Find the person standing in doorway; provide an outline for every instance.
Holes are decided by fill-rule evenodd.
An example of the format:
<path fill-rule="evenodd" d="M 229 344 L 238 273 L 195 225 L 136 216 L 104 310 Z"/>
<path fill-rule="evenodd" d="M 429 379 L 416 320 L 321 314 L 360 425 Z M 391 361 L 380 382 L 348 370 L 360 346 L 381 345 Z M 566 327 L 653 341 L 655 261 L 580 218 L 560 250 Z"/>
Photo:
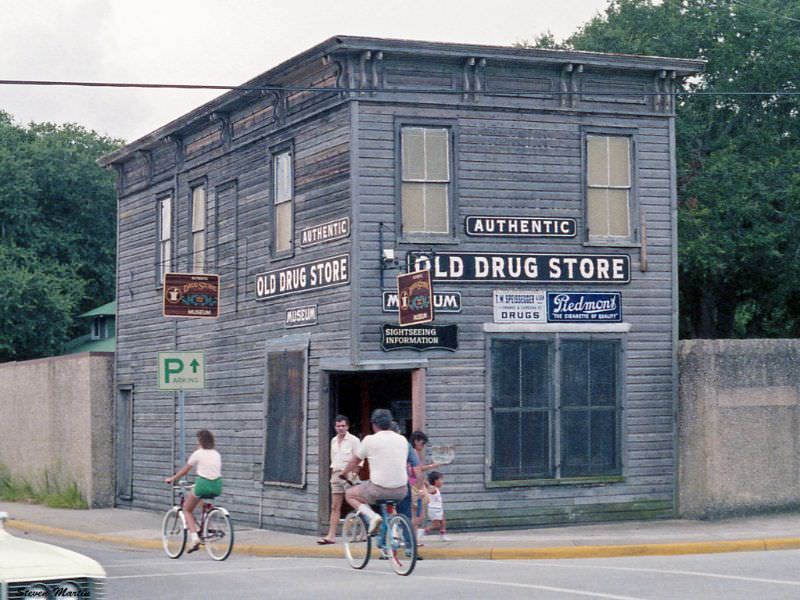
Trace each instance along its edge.
<path fill-rule="evenodd" d="M 354 435 L 349 432 L 349 417 L 338 414 L 335 418 L 335 428 L 336 434 L 332 439 L 330 445 L 330 453 L 331 461 L 330 465 L 331 475 L 330 479 L 331 501 L 329 530 L 326 535 L 318 540 L 317 544 L 321 545 L 334 544 L 345 492 L 344 482 L 340 477 L 341 472 L 349 462 L 357 453 L 360 446 L 360 440 Z"/>

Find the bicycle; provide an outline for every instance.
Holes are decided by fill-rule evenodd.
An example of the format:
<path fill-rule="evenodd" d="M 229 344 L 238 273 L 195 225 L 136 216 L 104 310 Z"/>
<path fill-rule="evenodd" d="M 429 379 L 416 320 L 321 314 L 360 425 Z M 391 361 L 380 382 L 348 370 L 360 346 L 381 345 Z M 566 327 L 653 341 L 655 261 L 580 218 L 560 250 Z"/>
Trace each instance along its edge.
<path fill-rule="evenodd" d="M 399 575 L 408 576 L 413 570 L 417 560 L 416 540 L 409 520 L 403 515 L 396 512 L 396 502 L 392 500 L 378 500 L 382 521 L 379 533 L 375 535 L 381 555 L 390 558 L 393 570 Z M 344 521 L 342 534 L 346 558 L 351 567 L 359 570 L 365 568 L 370 559 L 372 550 L 372 536 L 367 534 L 367 523 L 357 512 L 350 512 Z"/>
<path fill-rule="evenodd" d="M 206 551 L 211 558 L 218 561 L 225 560 L 231 553 L 234 541 L 234 530 L 229 512 L 224 507 L 216 506 L 208 499 L 201 499 L 201 515 L 197 522 L 201 544 L 205 546 Z M 162 522 L 162 544 L 165 552 L 171 559 L 177 559 L 184 553 L 187 541 L 188 531 L 184 510 L 185 492 L 190 487 L 182 480 L 178 485 L 173 486 L 173 490 L 178 490 L 178 502 L 165 513 Z"/>

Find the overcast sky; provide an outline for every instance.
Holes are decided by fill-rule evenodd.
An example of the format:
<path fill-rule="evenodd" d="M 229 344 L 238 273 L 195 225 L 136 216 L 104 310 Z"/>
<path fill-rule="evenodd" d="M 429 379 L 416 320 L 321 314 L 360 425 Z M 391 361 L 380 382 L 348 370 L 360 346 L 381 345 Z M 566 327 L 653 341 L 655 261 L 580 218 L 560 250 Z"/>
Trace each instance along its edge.
<path fill-rule="evenodd" d="M 348 35 L 510 46 L 550 30 L 561 40 L 606 7 L 609 0 L 215 0 L 0 0 L 0 80 L 51 80 L 236 85 L 335 35 Z M 18 123 L 49 121 L 58 123 L 75 122 L 106 135 L 133 141 L 221 93 L 212 91 L 187 91 L 14 86 L 1 85 L 0 109 L 10 113 Z"/>

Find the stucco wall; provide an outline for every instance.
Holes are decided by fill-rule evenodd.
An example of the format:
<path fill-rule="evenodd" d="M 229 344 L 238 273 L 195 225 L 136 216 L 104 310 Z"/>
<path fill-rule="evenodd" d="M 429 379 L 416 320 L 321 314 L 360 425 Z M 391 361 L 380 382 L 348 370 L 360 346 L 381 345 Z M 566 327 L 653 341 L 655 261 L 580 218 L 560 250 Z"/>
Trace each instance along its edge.
<path fill-rule="evenodd" d="M 679 468 L 679 511 L 683 517 L 710 517 L 756 511 L 792 508 L 800 506 L 800 378 L 800 340 L 702 340 L 682 341 L 680 348 Z"/>
<path fill-rule="evenodd" d="M 0 364 L 0 464 L 8 467 L 13 475 L 35 480 L 47 476 L 65 484 L 76 482 L 91 506 L 110 506 L 113 499 L 112 422 L 113 353 L 81 353 L 66 356 L 20 362 Z"/>

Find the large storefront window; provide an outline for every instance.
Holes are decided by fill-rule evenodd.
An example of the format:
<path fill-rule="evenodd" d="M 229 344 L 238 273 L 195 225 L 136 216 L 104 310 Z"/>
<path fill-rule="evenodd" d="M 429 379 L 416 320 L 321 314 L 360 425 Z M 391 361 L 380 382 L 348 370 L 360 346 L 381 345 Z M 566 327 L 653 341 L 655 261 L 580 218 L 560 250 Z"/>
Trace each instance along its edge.
<path fill-rule="evenodd" d="M 619 380 L 620 344 L 619 340 L 569 339 L 552 338 L 544 340 L 506 339 L 492 339 L 490 364 L 491 376 L 492 481 L 615 475 L 620 473 L 619 440 L 620 403 Z"/>

